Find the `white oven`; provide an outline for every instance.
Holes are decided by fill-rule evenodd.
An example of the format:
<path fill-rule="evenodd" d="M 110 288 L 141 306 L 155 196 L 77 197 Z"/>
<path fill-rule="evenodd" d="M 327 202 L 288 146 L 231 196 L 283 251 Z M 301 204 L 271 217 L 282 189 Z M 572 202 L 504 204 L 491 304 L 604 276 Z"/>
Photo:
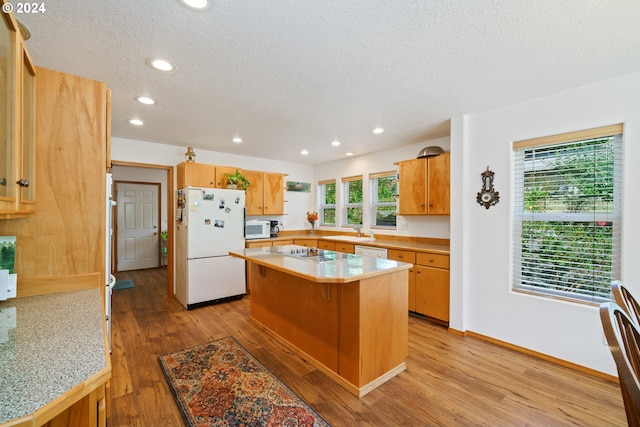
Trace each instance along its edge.
<path fill-rule="evenodd" d="M 245 224 L 245 239 L 249 240 L 252 239 L 271 238 L 270 221 L 268 220 L 247 220 Z"/>

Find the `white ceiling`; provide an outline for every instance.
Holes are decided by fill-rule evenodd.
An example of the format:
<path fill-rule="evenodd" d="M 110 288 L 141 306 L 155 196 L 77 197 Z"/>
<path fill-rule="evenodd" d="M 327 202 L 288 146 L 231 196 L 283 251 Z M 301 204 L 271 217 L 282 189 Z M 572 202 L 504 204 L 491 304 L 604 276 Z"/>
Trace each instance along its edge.
<path fill-rule="evenodd" d="M 45 13 L 16 15 L 32 32 L 27 48 L 37 65 L 106 82 L 112 91 L 112 136 L 205 149 L 303 163 L 316 164 L 343 158 L 348 150 L 357 155 L 449 135 L 449 118 L 507 105 L 640 70 L 640 0 L 264 0 L 211 0 L 205 12 L 194 12 L 180 5 L 179 0 L 45 0 Z M 177 65 L 177 71 L 163 74 L 145 65 L 146 58 L 161 56 Z M 134 99 L 142 94 L 154 97 L 158 104 L 146 107 Z M 146 123 L 138 128 L 127 122 L 136 116 Z M 387 130 L 377 136 L 370 132 L 378 124 Z M 230 142 L 235 135 L 244 139 L 240 145 Z M 336 138 L 343 144 L 336 148 L 329 144 Z M 299 155 L 302 148 L 310 151 L 308 156 Z"/>

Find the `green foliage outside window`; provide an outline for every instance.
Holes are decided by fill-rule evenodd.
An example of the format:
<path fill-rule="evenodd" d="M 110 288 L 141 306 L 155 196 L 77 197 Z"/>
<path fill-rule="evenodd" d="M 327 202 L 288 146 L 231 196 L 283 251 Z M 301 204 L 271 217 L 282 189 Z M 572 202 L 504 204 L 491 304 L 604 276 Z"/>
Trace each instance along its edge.
<path fill-rule="evenodd" d="M 573 294 L 577 299 L 600 300 L 608 298 L 610 294 L 610 281 L 614 279 L 614 224 L 611 220 L 614 209 L 614 136 L 587 141 L 524 150 L 525 165 L 529 161 L 529 167 L 525 166 L 522 223 L 522 239 L 520 269 L 520 280 L 523 287 L 542 289 L 563 294 Z"/>

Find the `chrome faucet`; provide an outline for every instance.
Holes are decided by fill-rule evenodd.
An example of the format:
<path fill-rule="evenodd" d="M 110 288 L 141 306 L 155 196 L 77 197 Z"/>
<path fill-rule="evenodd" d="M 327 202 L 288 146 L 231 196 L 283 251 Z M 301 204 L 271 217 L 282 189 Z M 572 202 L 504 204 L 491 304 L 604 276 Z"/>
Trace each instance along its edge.
<path fill-rule="evenodd" d="M 361 238 L 361 233 L 362 225 L 354 225 L 354 230 L 356 230 L 357 234 L 358 239 L 360 236 Z"/>

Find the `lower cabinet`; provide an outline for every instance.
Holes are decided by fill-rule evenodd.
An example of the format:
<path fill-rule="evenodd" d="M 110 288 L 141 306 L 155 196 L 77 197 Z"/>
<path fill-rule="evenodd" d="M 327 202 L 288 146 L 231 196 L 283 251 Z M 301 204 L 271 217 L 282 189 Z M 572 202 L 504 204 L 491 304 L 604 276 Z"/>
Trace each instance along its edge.
<path fill-rule="evenodd" d="M 318 239 L 294 239 L 294 244 L 307 247 L 311 247 L 312 248 L 317 247 L 318 243 Z"/>
<path fill-rule="evenodd" d="M 413 263 L 414 267 L 409 270 L 408 289 L 409 293 L 408 310 L 445 322 L 449 322 L 449 255 L 389 249 L 388 258 L 394 260 Z"/>
<path fill-rule="evenodd" d="M 318 242 L 318 248 L 323 249 L 352 254 L 355 253 L 355 245 L 350 243 L 336 242 L 325 241 L 320 239 Z"/>

